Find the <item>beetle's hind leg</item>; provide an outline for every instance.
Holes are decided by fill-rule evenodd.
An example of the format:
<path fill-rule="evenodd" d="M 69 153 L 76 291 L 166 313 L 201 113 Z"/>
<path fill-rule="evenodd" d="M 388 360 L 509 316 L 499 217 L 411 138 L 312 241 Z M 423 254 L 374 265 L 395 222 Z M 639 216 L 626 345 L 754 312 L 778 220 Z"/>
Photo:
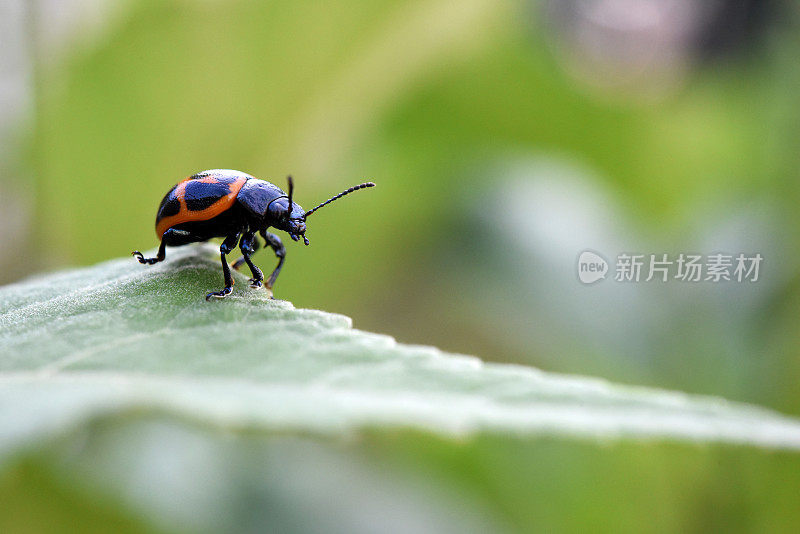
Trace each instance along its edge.
<path fill-rule="evenodd" d="M 249 232 L 244 234 L 240 242 L 240 249 L 243 256 L 233 264 L 233 268 L 237 269 L 241 267 L 242 263 L 246 263 L 250 269 L 253 276 L 249 281 L 251 288 L 261 288 L 264 277 L 262 271 L 251 261 L 251 256 L 261 246 L 255 235 L 255 232 Z"/>
<path fill-rule="evenodd" d="M 141 264 L 146 264 L 151 265 L 165 260 L 165 255 L 166 239 L 162 238 L 161 243 L 156 257 L 152 258 L 145 258 L 143 254 L 139 251 L 133 251 L 132 254 Z"/>
<path fill-rule="evenodd" d="M 151 265 L 165 260 L 165 246 L 179 246 L 194 242 L 203 240 L 203 238 L 189 232 L 182 230 L 178 230 L 174 228 L 170 228 L 162 235 L 160 245 L 158 251 L 157 256 L 153 258 L 145 258 L 141 252 L 137 251 L 133 251 L 131 255 L 135 256 L 140 263 Z"/>
<path fill-rule="evenodd" d="M 206 295 L 206 300 L 210 300 L 212 298 L 223 298 L 231 293 L 234 283 L 226 257 L 226 254 L 230 253 L 235 247 L 239 239 L 239 233 L 228 235 L 220 247 L 220 253 L 225 283 L 225 287 L 221 291 L 211 292 Z"/>

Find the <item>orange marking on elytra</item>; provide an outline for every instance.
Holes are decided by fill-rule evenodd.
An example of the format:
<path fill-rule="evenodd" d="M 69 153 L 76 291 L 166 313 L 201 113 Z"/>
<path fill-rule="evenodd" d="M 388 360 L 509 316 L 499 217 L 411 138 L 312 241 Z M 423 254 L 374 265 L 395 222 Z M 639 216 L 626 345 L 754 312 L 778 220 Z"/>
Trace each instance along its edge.
<path fill-rule="evenodd" d="M 185 180 L 176 185 L 175 190 L 175 195 L 181 205 L 181 212 L 186 206 L 184 197 L 185 195 L 185 189 L 187 180 Z"/>
<path fill-rule="evenodd" d="M 157 237 L 160 239 L 167 230 L 175 225 L 187 222 L 208 220 L 218 215 L 229 208 L 233 203 L 237 195 L 247 180 L 247 177 L 240 177 L 229 184 L 230 192 L 208 207 L 202 210 L 196 211 L 192 211 L 188 210 L 184 196 L 186 184 L 190 179 L 184 180 L 175 186 L 175 195 L 180 204 L 180 210 L 177 214 L 166 217 L 157 222 L 156 229 Z M 205 183 L 219 183 L 220 181 L 212 177 L 193 180 Z"/>

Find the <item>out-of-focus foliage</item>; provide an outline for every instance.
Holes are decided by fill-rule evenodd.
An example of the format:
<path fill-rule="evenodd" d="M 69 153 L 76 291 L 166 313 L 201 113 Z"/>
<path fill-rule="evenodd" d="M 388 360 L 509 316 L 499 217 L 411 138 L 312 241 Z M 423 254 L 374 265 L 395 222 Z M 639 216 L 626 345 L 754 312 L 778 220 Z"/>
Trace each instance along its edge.
<path fill-rule="evenodd" d="M 60 524 L 93 531 L 117 522 L 122 530 L 357 532 L 479 532 L 532 531 L 544 524 L 559 529 L 644 525 L 664 475 L 669 482 L 658 508 L 673 528 L 692 521 L 697 502 L 680 498 L 678 476 L 688 476 L 687 458 L 706 464 L 710 454 L 698 448 L 703 442 L 740 472 L 711 478 L 695 497 L 720 490 L 727 477 L 753 489 L 764 487 L 763 472 L 792 467 L 798 459 L 775 451 L 800 449 L 800 421 L 749 406 L 661 391 L 627 388 L 585 378 L 559 376 L 517 366 L 490 364 L 430 348 L 397 344 L 390 338 L 352 329 L 348 318 L 268 300 L 263 292 L 240 287 L 224 302 L 205 303 L 203 293 L 219 280 L 213 246 L 180 249 L 171 265 L 129 268 L 134 260 L 121 259 L 5 287 L 0 292 L 0 467 L 0 496 L 6 504 L 0 513 L 3 531 L 50 530 Z M 639 468 L 649 472 L 635 483 L 648 490 L 645 498 L 632 499 L 624 486 L 612 498 L 602 488 L 640 475 Z M 774 515 L 763 508 L 751 513 L 750 525 L 799 520 L 797 508 L 791 507 Z M 577 495 L 563 493 L 543 506 L 541 496 L 570 487 L 588 503 L 579 507 Z M 768 488 L 768 503 L 786 498 L 789 485 Z M 736 527 L 735 515 L 722 514 L 703 521 Z M 758 501 L 745 493 L 729 497 L 739 506 L 755 506 Z M 591 458 L 608 464 L 585 472 L 578 467 Z M 596 515 L 618 498 L 613 517 Z M 694 449 L 664 444 L 695 441 Z M 603 478 L 593 490 L 586 476 Z M 100 502 L 91 504 L 93 494 L 105 495 Z M 346 446 L 355 434 L 363 438 Z"/>
<path fill-rule="evenodd" d="M 565 439 L 524 439 L 488 434 L 465 443 L 414 432 L 368 433 L 355 440 L 289 436 L 219 435 L 184 423 L 152 417 L 133 417 L 128 420 L 101 421 L 17 459 L 0 478 L 0 498 L 15 506 L 2 508 L 0 519 L 4 531 L 50 532 L 65 524 L 88 532 L 127 531 L 156 531 L 154 525 L 171 532 L 233 530 L 329 533 L 386 532 L 529 532 L 533 531 L 680 532 L 792 532 L 800 519 L 795 505 L 799 456 L 793 453 L 761 452 L 747 448 L 660 443 L 611 443 L 603 445 Z"/>

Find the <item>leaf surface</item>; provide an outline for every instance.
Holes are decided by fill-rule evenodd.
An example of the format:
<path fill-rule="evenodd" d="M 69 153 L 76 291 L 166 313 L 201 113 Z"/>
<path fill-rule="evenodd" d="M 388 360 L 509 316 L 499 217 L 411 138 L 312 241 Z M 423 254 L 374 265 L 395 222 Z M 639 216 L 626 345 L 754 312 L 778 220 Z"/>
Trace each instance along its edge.
<path fill-rule="evenodd" d="M 88 268 L 53 274 L 0 288 L 0 451 L 9 451 L 24 443 L 65 432 L 94 418 L 132 411 L 151 410 L 222 428 L 328 434 L 341 434 L 364 428 L 416 428 L 451 436 L 485 432 L 525 435 L 567 435 L 585 439 L 640 438 L 747 444 L 769 448 L 800 449 L 800 421 L 767 410 L 724 400 L 649 389 L 615 385 L 596 379 L 551 374 L 521 366 L 485 363 L 473 357 L 445 353 L 434 348 L 399 344 L 389 337 L 356 330 L 346 316 L 295 308 L 286 301 L 267 299 L 264 291 L 250 290 L 240 273 L 233 295 L 223 301 L 205 302 L 204 293 L 221 285 L 221 272 L 212 247 L 208 245 L 169 250 L 167 261 L 152 267 L 140 265 L 130 258 L 117 259 Z"/>

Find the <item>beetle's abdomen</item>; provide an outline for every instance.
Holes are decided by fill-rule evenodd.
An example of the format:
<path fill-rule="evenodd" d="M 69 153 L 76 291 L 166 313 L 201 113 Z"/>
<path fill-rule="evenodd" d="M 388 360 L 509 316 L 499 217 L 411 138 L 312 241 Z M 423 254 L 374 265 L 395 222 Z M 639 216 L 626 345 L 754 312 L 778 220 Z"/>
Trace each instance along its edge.
<path fill-rule="evenodd" d="M 163 199 L 159 207 L 156 219 L 156 233 L 159 239 L 170 228 L 178 224 L 195 221 L 205 221 L 211 219 L 232 207 L 241 188 L 252 176 L 239 171 L 225 170 L 209 170 L 194 175 L 182 181 L 173 187 Z"/>

